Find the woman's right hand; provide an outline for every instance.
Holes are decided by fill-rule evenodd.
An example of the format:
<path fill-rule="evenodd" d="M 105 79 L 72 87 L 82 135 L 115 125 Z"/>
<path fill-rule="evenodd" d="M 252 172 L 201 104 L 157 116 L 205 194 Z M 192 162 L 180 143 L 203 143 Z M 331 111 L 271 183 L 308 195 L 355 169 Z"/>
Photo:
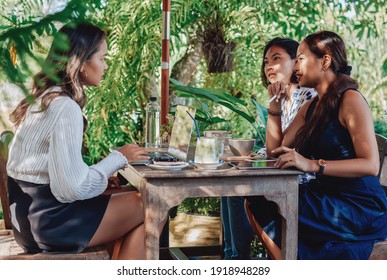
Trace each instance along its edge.
<path fill-rule="evenodd" d="M 269 84 L 268 89 L 270 100 L 274 95 L 275 97 L 274 101 L 278 102 L 282 99 L 286 97 L 286 89 L 290 86 L 282 82 L 276 82 L 272 84 Z"/>
<path fill-rule="evenodd" d="M 145 150 L 145 149 L 135 144 L 126 144 L 118 150 L 120 152 L 126 157 L 129 163 L 132 162 L 142 160 L 147 160 L 148 158 L 148 154 Z"/>

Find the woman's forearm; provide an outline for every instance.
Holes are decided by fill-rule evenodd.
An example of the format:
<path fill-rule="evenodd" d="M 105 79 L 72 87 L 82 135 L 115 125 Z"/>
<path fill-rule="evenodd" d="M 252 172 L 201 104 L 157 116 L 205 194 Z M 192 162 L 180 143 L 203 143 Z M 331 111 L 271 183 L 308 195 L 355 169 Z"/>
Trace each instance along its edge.
<path fill-rule="evenodd" d="M 278 102 L 272 101 L 268 109 L 268 119 L 266 129 L 266 146 L 267 156 L 272 156 L 271 151 L 276 148 L 280 146 L 282 142 L 283 136 L 281 125 L 281 116 L 282 114 L 280 102 L 276 103 Z"/>

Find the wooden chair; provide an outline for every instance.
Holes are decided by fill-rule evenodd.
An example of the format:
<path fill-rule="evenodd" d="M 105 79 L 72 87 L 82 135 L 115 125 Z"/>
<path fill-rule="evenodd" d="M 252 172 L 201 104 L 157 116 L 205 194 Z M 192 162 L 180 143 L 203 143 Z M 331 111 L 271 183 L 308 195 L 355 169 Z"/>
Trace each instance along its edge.
<path fill-rule="evenodd" d="M 0 260 L 6 259 L 9 260 L 101 260 L 116 259 L 121 248 L 122 239 L 118 239 L 115 243 L 88 248 L 82 252 L 77 254 L 50 254 L 46 253 L 30 254 L 24 253 L 23 249 L 17 244 L 14 237 L 12 228 L 9 203 L 8 202 L 8 188 L 7 186 L 8 178 L 6 170 L 6 165 L 8 154 L 8 145 L 13 136 L 12 131 L 6 131 L 1 134 L 0 143 L 0 195 L 3 212 L 5 229 L 0 231 Z M 130 191 L 133 190 L 130 188 L 123 188 L 114 192 Z"/>
<path fill-rule="evenodd" d="M 275 260 L 282 260 L 282 252 L 281 250 L 275 243 L 266 233 L 257 221 L 253 215 L 249 207 L 249 203 L 246 199 L 245 202 L 245 211 L 249 222 L 252 228 L 255 235 L 257 235 L 262 245 L 265 249 L 270 259 Z"/>
<path fill-rule="evenodd" d="M 264 248 L 265 248 L 270 259 L 277 260 L 283 260 L 281 250 L 266 233 L 259 224 L 254 217 L 248 206 L 249 206 L 249 202 L 245 199 L 245 210 L 250 224 L 254 232 L 260 240 Z M 378 147 L 380 158 L 380 170 L 378 176 L 381 184 L 387 195 L 387 138 L 381 135 L 375 134 L 378 145 Z M 369 259 L 372 260 L 387 260 L 387 240 L 375 243 L 374 247 Z"/>

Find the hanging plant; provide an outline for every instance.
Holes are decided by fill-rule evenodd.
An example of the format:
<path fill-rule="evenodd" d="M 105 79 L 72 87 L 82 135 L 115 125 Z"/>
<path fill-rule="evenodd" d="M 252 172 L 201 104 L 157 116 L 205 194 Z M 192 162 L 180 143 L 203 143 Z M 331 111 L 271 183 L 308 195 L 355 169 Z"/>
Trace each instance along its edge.
<path fill-rule="evenodd" d="M 221 73 L 233 71 L 234 61 L 233 51 L 237 43 L 226 41 L 225 31 L 227 27 L 228 23 L 219 12 L 220 11 L 216 9 L 212 14 L 212 15 L 203 21 L 203 26 L 204 30 L 198 32 L 198 37 L 203 39 L 202 46 L 202 50 L 206 61 L 207 67 L 207 71 L 210 73 Z"/>

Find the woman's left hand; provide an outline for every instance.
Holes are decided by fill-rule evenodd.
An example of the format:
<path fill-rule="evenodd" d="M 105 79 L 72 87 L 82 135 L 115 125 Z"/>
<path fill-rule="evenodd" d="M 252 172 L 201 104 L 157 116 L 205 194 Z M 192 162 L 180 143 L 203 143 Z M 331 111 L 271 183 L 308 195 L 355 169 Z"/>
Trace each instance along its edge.
<path fill-rule="evenodd" d="M 300 170 L 305 172 L 310 171 L 312 161 L 304 157 L 294 150 L 285 146 L 280 146 L 272 151 L 273 154 L 279 154 L 278 158 L 275 164 L 275 166 L 279 168 L 284 169 L 291 167 L 294 167 Z"/>

